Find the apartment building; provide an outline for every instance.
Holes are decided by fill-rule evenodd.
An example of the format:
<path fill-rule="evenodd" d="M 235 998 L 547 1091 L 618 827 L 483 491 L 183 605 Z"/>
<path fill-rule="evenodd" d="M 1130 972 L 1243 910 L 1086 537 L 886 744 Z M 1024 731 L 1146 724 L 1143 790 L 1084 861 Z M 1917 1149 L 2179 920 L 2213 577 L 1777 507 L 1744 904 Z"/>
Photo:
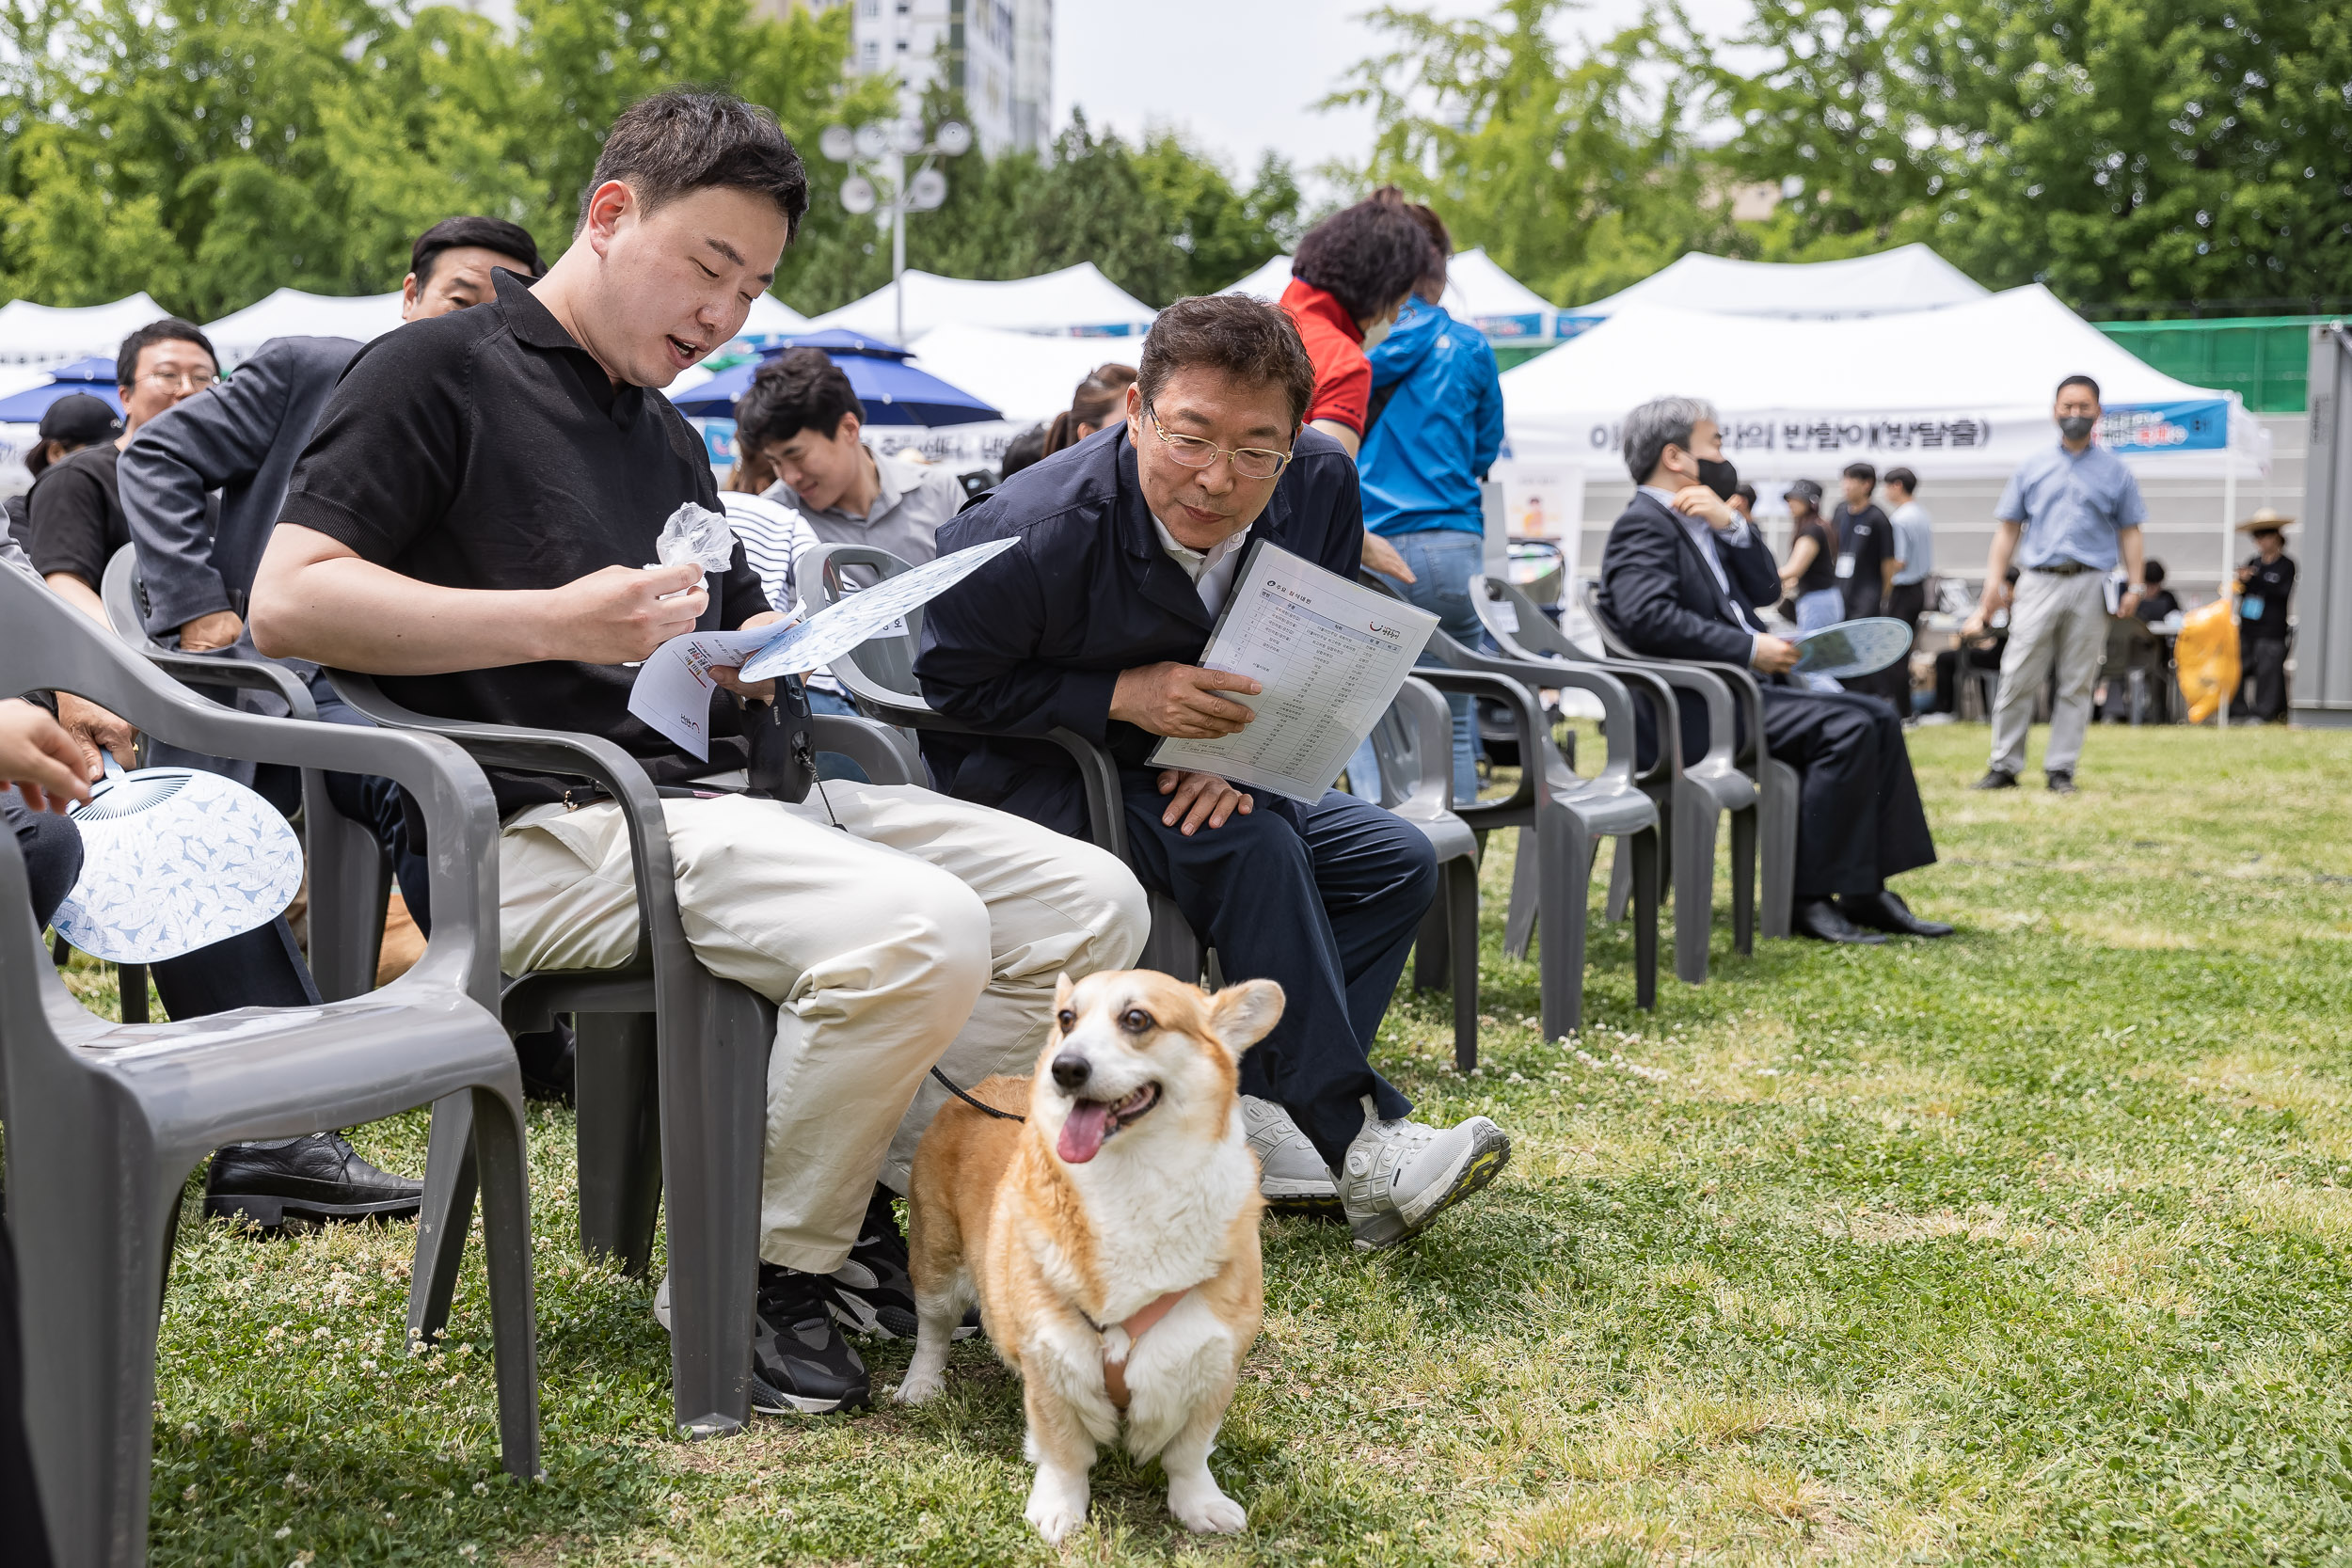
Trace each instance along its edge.
<path fill-rule="evenodd" d="M 992 155 L 1017 150 L 1046 150 L 1053 136 L 1051 78 L 1053 0 L 809 0 L 819 9 L 841 4 L 852 7 L 850 69 L 896 75 L 910 104 L 935 82 L 961 91 L 979 147 Z M 757 0 L 755 10 L 778 15 L 801 0 Z"/>

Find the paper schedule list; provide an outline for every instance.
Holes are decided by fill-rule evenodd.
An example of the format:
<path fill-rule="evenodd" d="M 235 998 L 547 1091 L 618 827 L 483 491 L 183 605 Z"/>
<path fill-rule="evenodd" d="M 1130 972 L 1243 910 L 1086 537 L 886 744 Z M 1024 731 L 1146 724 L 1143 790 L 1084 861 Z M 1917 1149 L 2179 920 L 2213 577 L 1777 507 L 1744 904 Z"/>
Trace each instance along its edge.
<path fill-rule="evenodd" d="M 1236 735 L 1207 740 L 1165 739 L 1154 751 L 1153 765 L 1216 773 L 1234 783 L 1310 802 L 1319 800 L 1392 700 L 1437 624 L 1437 617 L 1327 572 L 1274 546 L 1259 542 L 1252 548 L 1201 661 L 1205 666 L 1252 677 L 1264 689 L 1258 696 L 1229 694 L 1258 716 Z"/>

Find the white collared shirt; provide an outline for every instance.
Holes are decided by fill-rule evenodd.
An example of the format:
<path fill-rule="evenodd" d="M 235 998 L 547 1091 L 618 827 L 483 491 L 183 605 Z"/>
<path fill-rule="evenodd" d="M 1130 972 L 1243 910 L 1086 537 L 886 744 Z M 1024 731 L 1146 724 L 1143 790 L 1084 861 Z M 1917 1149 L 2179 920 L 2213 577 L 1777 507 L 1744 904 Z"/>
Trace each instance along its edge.
<path fill-rule="evenodd" d="M 1156 535 L 1165 552 L 1194 582 L 1203 603 L 1213 616 L 1220 612 L 1238 571 L 1242 550 L 1248 539 L 1250 529 L 1240 530 L 1203 553 L 1182 545 L 1155 515 L 1152 519 Z"/>

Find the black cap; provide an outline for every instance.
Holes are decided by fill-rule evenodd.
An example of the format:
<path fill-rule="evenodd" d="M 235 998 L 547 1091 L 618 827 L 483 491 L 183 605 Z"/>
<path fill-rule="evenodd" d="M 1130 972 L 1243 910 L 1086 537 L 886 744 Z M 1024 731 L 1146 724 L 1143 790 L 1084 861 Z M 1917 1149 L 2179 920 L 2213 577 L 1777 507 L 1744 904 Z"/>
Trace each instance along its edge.
<path fill-rule="evenodd" d="M 1788 495 L 1800 496 L 1817 507 L 1824 496 L 1822 486 L 1817 482 L 1810 479 L 1800 479 L 1789 484 L 1784 493 Z"/>
<path fill-rule="evenodd" d="M 122 425 L 114 409 L 103 400 L 90 394 L 75 393 L 57 398 L 44 412 L 39 423 L 39 436 L 43 441 L 54 439 L 87 445 L 115 438 L 121 434 Z"/>

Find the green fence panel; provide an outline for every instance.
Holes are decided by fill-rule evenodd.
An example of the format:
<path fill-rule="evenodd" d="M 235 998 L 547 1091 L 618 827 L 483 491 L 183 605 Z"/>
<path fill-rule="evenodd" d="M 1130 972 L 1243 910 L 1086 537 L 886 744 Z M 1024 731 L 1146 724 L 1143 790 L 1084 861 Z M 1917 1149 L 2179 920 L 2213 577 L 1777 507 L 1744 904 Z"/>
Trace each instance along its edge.
<path fill-rule="evenodd" d="M 2325 317 L 2276 317 L 2188 321 L 2097 323 L 2099 329 L 2154 368 L 2196 386 L 2238 391 L 2249 411 L 2261 413 L 2302 412 L 2307 407 L 2308 326 Z"/>

